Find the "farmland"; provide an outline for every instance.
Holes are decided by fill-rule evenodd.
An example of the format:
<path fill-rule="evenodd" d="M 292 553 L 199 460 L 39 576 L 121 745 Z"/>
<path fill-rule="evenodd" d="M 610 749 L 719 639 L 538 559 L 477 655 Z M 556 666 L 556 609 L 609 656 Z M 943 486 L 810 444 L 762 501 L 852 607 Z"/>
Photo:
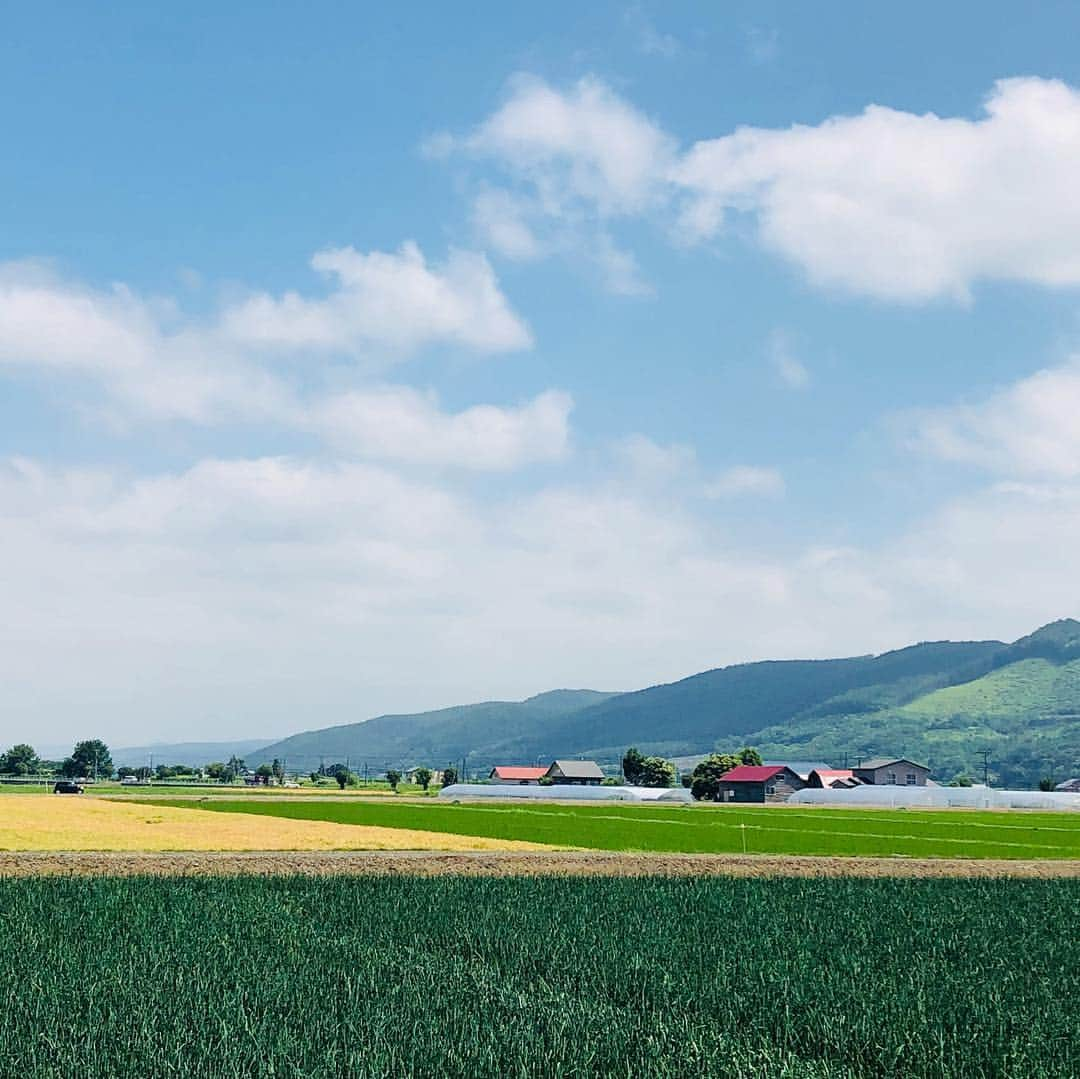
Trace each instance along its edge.
<path fill-rule="evenodd" d="M 184 803 L 152 803 L 197 806 L 198 810 L 448 833 L 458 835 L 615 851 L 942 858 L 1080 859 L 1080 815 L 1071 814 L 799 808 L 669 807 L 654 806 L 537 804 L 460 804 L 348 800 L 270 800 L 248 801 L 223 798 Z"/>
<path fill-rule="evenodd" d="M 273 879 L 0 880 L 0 950 L 34 959 L 0 988 L 0 1022 L 7 1074 L 98 1074 L 510 1075 L 589 1074 L 829 1076 L 1066 1076 L 1080 1055 L 1074 1000 L 1080 992 L 1080 938 L 1061 930 L 1074 922 L 1080 894 L 1077 881 L 910 881 L 463 879 Z"/>
<path fill-rule="evenodd" d="M 0 851 L 78 851 L 351 850 L 488 850 L 522 848 L 531 844 L 383 826 L 343 824 L 331 821 L 268 816 L 245 818 L 196 813 L 170 806 L 152 806 L 87 798 L 15 795 L 5 799 L 0 814 Z"/>

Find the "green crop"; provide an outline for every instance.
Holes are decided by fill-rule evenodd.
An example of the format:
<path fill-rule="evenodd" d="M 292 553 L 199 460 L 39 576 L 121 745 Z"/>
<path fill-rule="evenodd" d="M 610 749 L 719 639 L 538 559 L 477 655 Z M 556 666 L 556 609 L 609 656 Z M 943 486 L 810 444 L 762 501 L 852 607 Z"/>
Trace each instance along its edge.
<path fill-rule="evenodd" d="M 1080 1056 L 1080 939 L 1075 931 L 1080 902 L 1078 881 L 719 880 L 629 879 L 103 879 L 0 880 L 0 944 L 7 972 L 0 984 L 0 1074 L 16 1076 L 387 1076 L 762 1076 L 769 1077 L 1072 1076 Z"/>
<path fill-rule="evenodd" d="M 198 802 L 159 802 L 193 809 L 264 814 L 295 818 L 415 829 L 608 850 L 790 854 L 1026 859 L 1035 858 L 1080 859 L 1080 814 L 1050 813 L 841 809 L 781 807 L 573 805 L 488 803 L 466 804 L 312 800 L 251 801 L 208 799 Z"/>

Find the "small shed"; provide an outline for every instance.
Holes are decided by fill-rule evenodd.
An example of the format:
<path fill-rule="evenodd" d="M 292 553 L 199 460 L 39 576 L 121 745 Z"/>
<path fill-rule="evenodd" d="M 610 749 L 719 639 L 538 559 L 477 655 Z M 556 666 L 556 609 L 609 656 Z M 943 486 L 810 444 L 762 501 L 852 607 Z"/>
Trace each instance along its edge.
<path fill-rule="evenodd" d="M 493 782 L 501 784 L 539 785 L 539 780 L 547 774 L 548 768 L 541 766 L 504 766 L 493 767 L 488 778 Z"/>
<path fill-rule="evenodd" d="M 864 784 L 877 785 L 926 786 L 931 770 L 924 765 L 913 762 L 905 758 L 874 758 L 863 762 L 852 770 L 854 777 Z"/>
<path fill-rule="evenodd" d="M 555 784 L 599 785 L 605 777 L 603 772 L 594 761 L 566 760 L 555 760 L 544 774 Z"/>
<path fill-rule="evenodd" d="M 760 766 L 740 765 L 721 776 L 719 783 L 718 800 L 723 802 L 744 803 L 785 802 L 793 793 L 806 787 L 807 783 L 788 766 Z"/>

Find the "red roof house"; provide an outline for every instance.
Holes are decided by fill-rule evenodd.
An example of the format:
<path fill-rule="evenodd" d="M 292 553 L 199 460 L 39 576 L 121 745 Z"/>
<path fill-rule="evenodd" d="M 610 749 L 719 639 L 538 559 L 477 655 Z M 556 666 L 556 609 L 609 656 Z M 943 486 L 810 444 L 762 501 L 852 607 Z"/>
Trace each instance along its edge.
<path fill-rule="evenodd" d="M 788 766 L 764 766 L 740 765 L 721 776 L 719 783 L 718 800 L 723 802 L 758 803 L 784 801 L 794 792 L 803 788 L 808 784 Z"/>
<path fill-rule="evenodd" d="M 549 770 L 545 767 L 517 766 L 496 766 L 490 771 L 489 778 L 495 782 L 522 785 L 538 785 L 540 780 Z"/>

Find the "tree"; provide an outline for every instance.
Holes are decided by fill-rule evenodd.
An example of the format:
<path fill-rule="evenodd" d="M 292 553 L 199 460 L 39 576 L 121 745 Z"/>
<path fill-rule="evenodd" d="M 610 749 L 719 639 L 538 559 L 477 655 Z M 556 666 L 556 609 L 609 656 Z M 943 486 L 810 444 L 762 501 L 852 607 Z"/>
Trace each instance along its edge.
<path fill-rule="evenodd" d="M 973 784 L 973 780 L 965 774 L 961 773 L 953 777 L 953 778 L 948 785 L 951 787 L 971 787 Z"/>
<path fill-rule="evenodd" d="M 414 770 L 414 781 L 421 786 L 424 791 L 427 791 L 433 776 L 431 769 L 424 767 L 420 767 Z"/>
<path fill-rule="evenodd" d="M 326 773 L 337 781 L 340 790 L 344 790 L 346 786 L 354 781 L 354 777 L 350 770 L 342 763 L 337 763 L 326 768 Z"/>
<path fill-rule="evenodd" d="M 622 773 L 628 785 L 637 785 L 645 759 L 636 746 L 631 746 L 625 753 L 621 763 Z"/>
<path fill-rule="evenodd" d="M 443 771 L 442 782 L 442 786 L 446 787 L 458 783 L 459 779 L 456 768 L 452 765 L 448 765 Z"/>
<path fill-rule="evenodd" d="M 761 765 L 761 758 L 757 751 L 749 747 L 745 747 L 736 754 L 712 754 L 699 763 L 692 772 L 691 791 L 695 800 L 718 800 L 721 776 L 739 765 L 750 764 Z"/>
<path fill-rule="evenodd" d="M 29 775 L 39 770 L 40 762 L 33 747 L 27 744 L 16 744 L 5 754 L 0 755 L 0 773 L 15 775 Z"/>
<path fill-rule="evenodd" d="M 255 771 L 255 775 L 260 779 L 263 785 L 269 785 L 270 778 L 274 775 L 272 765 L 264 763 L 258 766 Z"/>
<path fill-rule="evenodd" d="M 222 762 L 211 762 L 205 766 L 205 773 L 207 778 L 218 781 L 222 780 L 226 777 L 227 765 Z"/>
<path fill-rule="evenodd" d="M 386 771 L 386 778 L 392 790 L 397 791 L 397 787 L 402 777 L 401 772 L 397 770 L 391 769 Z"/>
<path fill-rule="evenodd" d="M 1054 790 L 1055 786 L 1053 778 L 1049 777 L 1042 777 L 1039 781 L 1038 787 L 1041 792 L 1050 792 Z"/>
<path fill-rule="evenodd" d="M 239 775 L 245 771 L 245 761 L 233 754 L 225 766 L 225 773 L 223 777 L 226 782 L 233 782 Z"/>
<path fill-rule="evenodd" d="M 72 777 L 109 778 L 113 773 L 113 762 L 107 745 L 98 739 L 79 742 L 75 745 L 72 755 L 64 761 L 61 770 L 65 776 Z"/>
<path fill-rule="evenodd" d="M 665 788 L 674 786 L 676 778 L 675 767 L 671 762 L 660 757 L 650 756 L 643 759 L 637 779 L 637 785 L 644 787 L 657 788 Z"/>
<path fill-rule="evenodd" d="M 284 782 L 284 767 L 282 763 L 278 758 L 274 758 L 271 767 L 274 778 L 276 782 L 280 787 Z"/>

